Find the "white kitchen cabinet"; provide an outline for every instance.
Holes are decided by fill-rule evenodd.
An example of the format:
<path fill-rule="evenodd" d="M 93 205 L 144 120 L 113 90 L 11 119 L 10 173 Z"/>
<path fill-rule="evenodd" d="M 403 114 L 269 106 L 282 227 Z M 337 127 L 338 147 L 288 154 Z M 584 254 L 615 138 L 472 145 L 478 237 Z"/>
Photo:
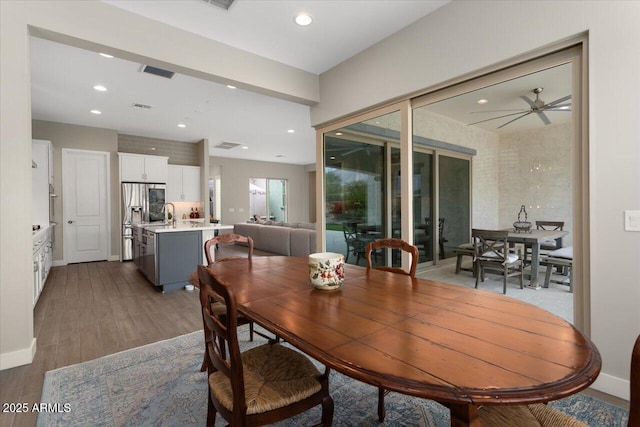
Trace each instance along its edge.
<path fill-rule="evenodd" d="M 32 225 L 39 225 L 41 229 L 49 228 L 50 216 L 50 190 L 51 178 L 53 171 L 52 145 L 50 141 L 40 140 L 33 140 L 32 143 L 32 207 Z"/>
<path fill-rule="evenodd" d="M 34 235 L 33 248 L 33 305 L 35 306 L 47 280 L 52 264 L 52 254 L 53 250 L 52 239 L 52 234 L 53 228 L 51 227 L 47 229 L 39 231 Z"/>
<path fill-rule="evenodd" d="M 168 179 L 168 157 L 143 155 L 126 153 L 118 153 L 120 166 L 120 182 L 138 182 L 161 183 L 166 183 Z"/>
<path fill-rule="evenodd" d="M 167 200 L 171 202 L 197 202 L 201 201 L 201 190 L 200 167 L 191 166 L 168 165 Z"/>

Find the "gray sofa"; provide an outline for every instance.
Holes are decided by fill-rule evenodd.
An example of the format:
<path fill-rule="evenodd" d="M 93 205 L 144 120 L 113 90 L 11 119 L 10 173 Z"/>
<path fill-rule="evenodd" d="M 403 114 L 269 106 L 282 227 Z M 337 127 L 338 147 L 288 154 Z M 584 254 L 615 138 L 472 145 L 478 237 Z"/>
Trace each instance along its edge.
<path fill-rule="evenodd" d="M 234 225 L 234 233 L 250 237 L 253 239 L 254 245 L 253 257 L 272 256 L 278 255 L 307 257 L 311 253 L 316 252 L 316 231 L 314 225 L 305 223 L 297 224 L 270 225 L 254 223 L 240 223 Z M 215 256 L 218 259 L 235 256 L 242 256 L 246 257 L 248 249 L 245 245 L 237 244 L 230 244 L 228 245 L 220 245 L 216 251 Z"/>

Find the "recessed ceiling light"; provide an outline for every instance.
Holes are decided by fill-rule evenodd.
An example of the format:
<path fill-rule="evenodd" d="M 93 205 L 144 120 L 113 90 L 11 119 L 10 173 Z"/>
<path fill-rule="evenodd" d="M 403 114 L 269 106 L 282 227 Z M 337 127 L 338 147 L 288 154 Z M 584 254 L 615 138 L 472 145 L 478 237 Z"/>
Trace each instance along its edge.
<path fill-rule="evenodd" d="M 227 85 L 226 84 L 227 88 L 232 89 L 236 89 L 236 87 L 232 85 Z"/>
<path fill-rule="evenodd" d="M 482 105 L 483 104 L 487 104 L 489 101 L 486 99 L 479 99 L 477 102 L 477 103 Z"/>
<path fill-rule="evenodd" d="M 107 89 L 107 88 L 101 85 L 95 85 L 93 88 L 97 91 L 103 92 L 108 90 Z"/>
<path fill-rule="evenodd" d="M 246 150 L 250 147 L 247 146 L 242 146 L 242 149 Z"/>
<path fill-rule="evenodd" d="M 335 135 L 340 136 L 344 134 L 341 132 L 336 132 Z"/>
<path fill-rule="evenodd" d="M 103 52 L 99 53 L 99 55 L 104 57 L 107 58 L 113 58 L 113 55 L 110 55 L 106 53 L 101 53 Z"/>
<path fill-rule="evenodd" d="M 93 109 L 95 110 L 91 110 L 89 111 L 93 114 L 98 115 L 102 114 L 102 112 L 98 110 Z"/>
<path fill-rule="evenodd" d="M 186 128 L 186 124 L 181 123 L 177 125 L 178 127 L 182 128 Z"/>
<path fill-rule="evenodd" d="M 294 133 L 296 131 L 294 129 L 290 129 L 286 132 L 290 133 Z"/>
<path fill-rule="evenodd" d="M 560 110 L 567 110 L 571 107 L 567 106 L 563 106 L 558 108 Z"/>
<path fill-rule="evenodd" d="M 330 156 L 330 160 L 334 160 L 337 158 L 334 156 Z"/>
<path fill-rule="evenodd" d="M 313 20 L 313 18 L 308 14 L 304 13 L 300 13 L 294 19 L 296 23 L 297 24 L 301 26 L 307 26 L 311 24 Z"/>

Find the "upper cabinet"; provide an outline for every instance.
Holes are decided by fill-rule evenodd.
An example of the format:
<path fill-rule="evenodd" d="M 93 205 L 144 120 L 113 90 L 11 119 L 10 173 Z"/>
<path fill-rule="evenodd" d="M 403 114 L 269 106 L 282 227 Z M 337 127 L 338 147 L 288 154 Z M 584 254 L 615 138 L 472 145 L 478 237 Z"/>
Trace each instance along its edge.
<path fill-rule="evenodd" d="M 197 202 L 201 201 L 201 192 L 200 167 L 192 166 L 188 166 L 168 165 L 167 197 L 167 201 L 174 202 Z"/>
<path fill-rule="evenodd" d="M 118 153 L 120 166 L 120 182 L 138 182 L 161 183 L 167 183 L 168 179 L 168 157 L 123 153 Z"/>
<path fill-rule="evenodd" d="M 48 229 L 50 221 L 50 199 L 52 192 L 53 160 L 52 153 L 53 149 L 50 141 L 40 140 L 32 140 L 32 204 L 33 208 L 32 212 L 32 225 L 40 225 L 42 229 Z"/>

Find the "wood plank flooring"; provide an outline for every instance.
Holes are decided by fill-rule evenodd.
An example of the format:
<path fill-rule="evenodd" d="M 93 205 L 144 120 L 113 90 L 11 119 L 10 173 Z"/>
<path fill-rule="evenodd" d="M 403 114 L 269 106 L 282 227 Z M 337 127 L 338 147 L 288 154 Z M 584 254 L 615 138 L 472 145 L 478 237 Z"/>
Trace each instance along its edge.
<path fill-rule="evenodd" d="M 37 352 L 32 364 L 0 372 L 0 403 L 27 403 L 31 405 L 40 401 L 45 371 L 90 360 L 131 348 L 181 335 L 203 329 L 197 290 L 192 292 L 182 290 L 163 294 L 157 291 L 136 269 L 134 263 L 106 262 L 97 262 L 53 267 L 34 311 L 34 330 L 37 341 Z M 17 414 L 0 412 L 0 427 L 31 426 L 36 425 L 37 413 Z"/>

